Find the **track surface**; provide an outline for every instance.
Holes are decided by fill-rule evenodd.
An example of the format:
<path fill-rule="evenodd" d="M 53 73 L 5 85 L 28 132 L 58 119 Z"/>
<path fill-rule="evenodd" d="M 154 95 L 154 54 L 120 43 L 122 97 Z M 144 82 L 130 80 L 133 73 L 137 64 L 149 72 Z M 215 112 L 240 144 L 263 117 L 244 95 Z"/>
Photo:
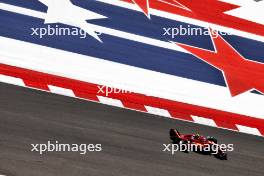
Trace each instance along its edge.
<path fill-rule="evenodd" d="M 29 176 L 69 176 L 81 176 L 85 175 L 94 176 L 147 176 L 196 175 L 194 176 L 219 175 L 235 175 L 244 176 L 264 175 L 263 167 L 264 165 L 264 138 L 204 126 L 155 116 L 147 114 L 108 106 L 47 93 L 23 88 L 5 84 L 0 84 L 0 175 L 5 174 L 8 176 L 22 175 Z M 229 154 L 229 161 L 220 161 L 213 157 L 192 153 L 187 154 L 178 152 L 173 156 L 168 153 L 162 152 L 163 147 L 162 143 L 168 143 L 168 129 L 172 127 L 176 127 L 184 133 L 192 133 L 197 130 L 204 135 L 213 135 L 224 143 L 234 143 L 235 151 Z M 31 143 L 47 143 L 48 140 L 57 140 L 61 143 L 101 143 L 103 147 L 103 151 L 98 153 L 89 153 L 83 156 L 79 154 L 70 152 L 58 153 L 51 153 L 41 156 L 37 153 L 31 152 Z"/>

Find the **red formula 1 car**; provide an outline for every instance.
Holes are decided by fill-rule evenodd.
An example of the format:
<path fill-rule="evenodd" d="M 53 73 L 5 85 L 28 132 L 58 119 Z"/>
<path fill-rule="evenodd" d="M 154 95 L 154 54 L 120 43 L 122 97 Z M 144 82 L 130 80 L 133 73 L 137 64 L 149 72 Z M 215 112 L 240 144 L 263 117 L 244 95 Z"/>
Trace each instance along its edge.
<path fill-rule="evenodd" d="M 227 160 L 227 154 L 217 143 L 217 139 L 213 137 L 208 136 L 208 137 L 201 136 L 198 134 L 186 134 L 184 135 L 180 134 L 178 130 L 176 129 L 170 129 L 169 133 L 170 137 L 171 140 L 173 144 L 184 145 L 189 147 L 181 147 L 184 148 L 184 152 L 188 153 L 190 151 L 211 155 L 213 155 L 217 158 L 223 160 Z"/>

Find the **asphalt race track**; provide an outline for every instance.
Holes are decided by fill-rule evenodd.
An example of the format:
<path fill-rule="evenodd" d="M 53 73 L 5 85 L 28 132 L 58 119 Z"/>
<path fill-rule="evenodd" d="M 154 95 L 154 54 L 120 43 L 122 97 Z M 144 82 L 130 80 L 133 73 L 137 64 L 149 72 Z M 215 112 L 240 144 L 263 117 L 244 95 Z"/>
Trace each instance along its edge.
<path fill-rule="evenodd" d="M 0 83 L 0 90 L 0 175 L 15 176 L 108 176 L 164 176 L 181 175 L 188 176 L 192 175 L 199 176 L 215 175 L 264 176 L 264 139 L 260 137 L 219 129 L 204 126 L 160 117 L 138 112 L 122 109 L 48 93 L 14 86 Z M 168 130 L 172 127 L 176 127 L 181 131 L 185 133 L 191 133 L 198 131 L 204 135 L 213 135 L 221 142 L 226 144 L 230 143 L 234 144 L 235 150 L 229 153 L 229 160 L 222 161 L 210 156 L 193 153 L 189 154 L 178 152 L 173 156 L 167 152 L 163 152 L 163 143 L 168 143 Z M 75 152 L 58 152 L 41 155 L 35 152 L 31 152 L 31 144 L 42 143 L 47 143 L 48 140 L 57 140 L 61 143 L 101 143 L 103 148 L 103 152 L 92 152 L 85 155 L 81 155 Z"/>

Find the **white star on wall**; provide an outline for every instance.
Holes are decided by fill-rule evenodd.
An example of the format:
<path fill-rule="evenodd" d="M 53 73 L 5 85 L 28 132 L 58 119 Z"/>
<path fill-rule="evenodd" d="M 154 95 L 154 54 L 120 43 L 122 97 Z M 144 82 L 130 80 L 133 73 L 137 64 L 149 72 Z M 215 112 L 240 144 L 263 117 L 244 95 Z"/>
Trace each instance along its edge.
<path fill-rule="evenodd" d="M 88 10 L 81 8 L 72 4 L 70 0 L 38 0 L 42 3 L 45 4 L 48 8 L 47 13 L 45 19 L 45 24 L 49 23 L 60 23 L 64 24 L 81 28 L 83 30 L 91 36 L 98 40 L 98 41 L 102 42 L 101 40 L 96 33 L 96 32 L 89 23 L 85 21 L 88 20 L 99 19 L 108 18 L 104 16 Z"/>

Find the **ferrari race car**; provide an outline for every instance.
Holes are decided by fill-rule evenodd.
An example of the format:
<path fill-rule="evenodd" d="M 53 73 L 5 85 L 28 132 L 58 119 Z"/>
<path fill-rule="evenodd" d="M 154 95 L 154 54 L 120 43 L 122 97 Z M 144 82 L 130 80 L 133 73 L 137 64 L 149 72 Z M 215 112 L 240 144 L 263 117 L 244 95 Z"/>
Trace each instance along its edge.
<path fill-rule="evenodd" d="M 217 139 L 213 137 L 208 136 L 208 137 L 201 136 L 198 134 L 180 134 L 178 130 L 176 129 L 170 129 L 169 133 L 172 144 L 181 145 L 179 146 L 184 146 L 186 147 L 182 147 L 184 152 L 189 153 L 187 152 L 192 151 L 204 154 L 212 155 L 219 159 L 223 160 L 227 160 L 227 155 L 226 151 L 221 148 L 220 145 L 217 144 Z"/>

